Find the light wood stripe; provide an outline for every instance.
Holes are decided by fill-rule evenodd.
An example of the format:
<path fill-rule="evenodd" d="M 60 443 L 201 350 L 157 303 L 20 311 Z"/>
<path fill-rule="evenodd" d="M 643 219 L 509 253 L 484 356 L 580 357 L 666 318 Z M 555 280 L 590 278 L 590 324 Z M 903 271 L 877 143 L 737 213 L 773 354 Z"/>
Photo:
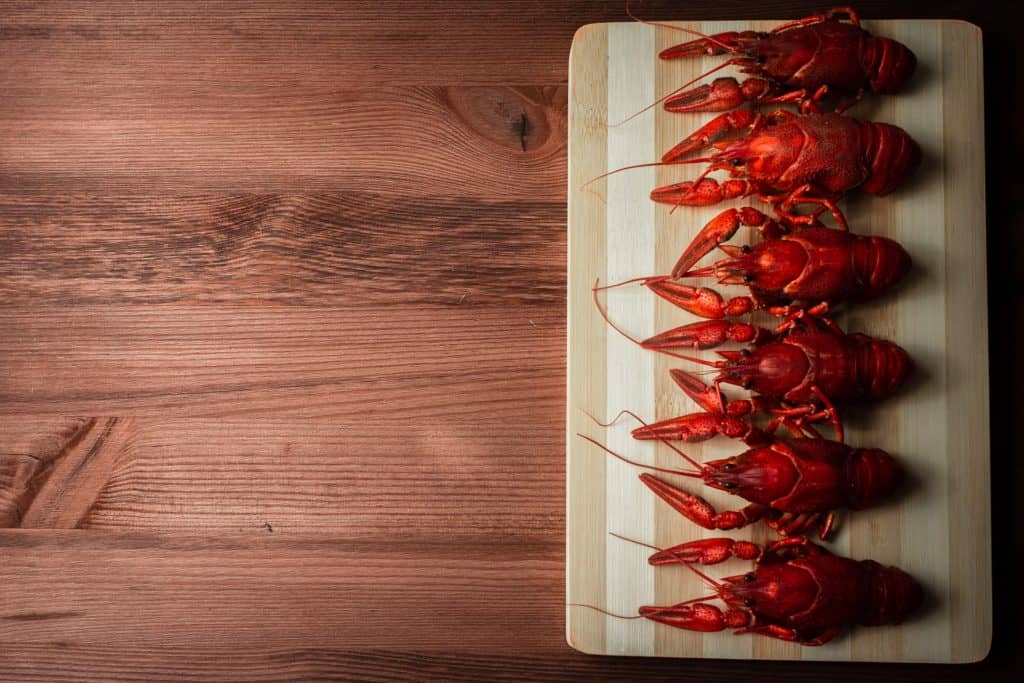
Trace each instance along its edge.
<path fill-rule="evenodd" d="M 566 533 L 566 601 L 603 607 L 605 579 L 604 562 L 606 536 L 603 532 L 606 505 L 605 479 L 606 459 L 597 450 L 582 443 L 575 434 L 591 429 L 582 410 L 605 405 L 605 329 L 588 296 L 578 296 L 582 289 L 575 287 L 567 302 L 568 327 L 574 331 L 568 338 L 567 384 L 574 389 L 567 396 L 567 518 L 601 520 L 600 524 L 587 525 L 587 533 Z M 603 70 L 600 78 L 593 78 L 587 72 L 590 65 L 607 63 L 607 25 L 590 25 L 580 29 L 575 36 L 570 54 L 569 85 L 569 139 L 574 141 L 573 153 L 569 155 L 567 273 L 569 282 L 586 281 L 595 276 L 594 264 L 603 264 L 605 260 L 605 203 L 583 188 L 587 181 L 604 172 L 606 166 L 607 83 Z M 577 607 L 567 607 L 567 643 L 580 650 L 595 654 L 605 652 L 604 617 L 593 611 Z M 586 340 L 587 353 L 573 353 L 572 349 L 579 340 Z M 593 193 L 606 194 L 606 182 L 594 183 Z"/>
<path fill-rule="evenodd" d="M 640 169 L 610 176 L 607 181 L 607 245 L 604 282 L 614 282 L 654 269 L 654 208 L 645 195 L 654 180 L 653 169 Z M 608 36 L 608 121 L 618 122 L 634 112 L 633 102 L 653 100 L 654 47 L 653 33 L 633 24 L 611 24 Z M 610 420 L 621 408 L 650 405 L 654 398 L 652 355 L 609 328 L 607 334 L 607 383 L 606 416 Z M 645 540 L 652 536 L 654 502 L 637 479 L 636 468 L 614 459 L 607 464 L 607 530 Z M 638 604 L 650 604 L 654 599 L 653 575 L 645 570 L 641 549 L 611 538 L 606 551 L 606 606 L 617 613 L 631 613 Z M 644 117 L 626 125 L 609 128 L 607 137 L 609 169 L 647 162 L 655 154 L 652 118 Z M 610 317 L 626 331 L 643 339 L 653 334 L 653 301 L 637 288 L 624 288 L 607 291 L 605 299 Z M 653 654 L 653 624 L 611 619 L 606 625 L 608 652 L 621 654 Z M 654 445 L 638 443 L 630 437 L 628 421 L 623 421 L 604 431 L 604 439 L 613 450 L 648 463 L 654 460 Z"/>
<path fill-rule="evenodd" d="M 979 28 L 963 21 L 942 23 L 942 59 L 945 80 L 965 85 L 950 95 L 962 104 L 943 108 L 945 172 L 946 293 L 948 310 L 957 312 L 947 316 L 945 361 L 950 388 L 945 428 L 950 454 L 947 471 L 949 572 L 947 589 L 950 602 L 950 659 L 956 662 L 975 661 L 986 657 L 992 640 L 991 527 L 987 332 L 984 132 L 982 64 L 982 34 Z"/>
<path fill-rule="evenodd" d="M 922 64 L 912 89 L 896 98 L 868 97 L 850 113 L 860 118 L 894 123 L 907 129 L 925 148 L 925 165 L 909 185 L 884 199 L 854 193 L 844 204 L 856 232 L 889 235 L 904 244 L 915 260 L 915 271 L 896 295 L 855 309 L 841 319 L 843 326 L 895 341 L 909 350 L 920 369 L 909 388 L 883 405 L 847 413 L 850 444 L 884 447 L 905 461 L 913 482 L 901 498 L 877 509 L 843 514 L 832 548 L 838 553 L 900 566 L 921 579 L 933 597 L 921 616 L 900 627 L 854 629 L 823 648 L 806 648 L 765 638 L 734 637 L 728 633 L 694 634 L 642 621 L 596 620 L 580 609 L 567 612 L 572 643 L 592 652 L 733 658 L 957 662 L 983 658 L 991 639 L 991 594 L 985 274 L 984 198 L 980 31 L 966 23 L 932 21 L 869 22 L 867 28 L 909 44 Z M 569 432 L 579 428 L 573 405 L 599 414 L 629 407 L 646 417 L 660 419 L 698 410 L 667 378 L 667 369 L 686 363 L 638 351 L 587 316 L 592 280 L 599 275 L 613 280 L 667 271 L 698 230 L 728 205 L 674 211 L 647 202 L 650 187 L 696 176 L 695 166 L 629 171 L 594 186 L 597 196 L 572 191 L 581 173 L 570 176 Z M 645 551 L 605 537 L 610 529 L 663 545 L 724 534 L 696 529 L 637 483 L 637 470 L 609 462 L 569 438 L 568 581 L 570 598 L 591 592 L 599 580 L 601 604 L 627 614 L 649 598 L 666 605 L 705 592 L 699 581 L 678 567 L 649 568 Z M 612 47 L 604 53 L 588 43 L 605 34 L 583 32 L 588 59 L 581 58 L 580 37 L 574 45 L 570 82 L 593 81 L 609 106 L 608 119 L 615 122 L 720 61 L 719 57 L 665 62 L 653 58 L 657 51 L 686 38 L 673 31 L 630 24 L 609 26 Z M 664 150 L 711 118 L 711 114 L 673 115 L 659 109 L 617 128 L 570 126 L 570 169 L 589 158 L 589 177 L 624 164 L 655 160 Z M 636 287 L 608 293 L 614 319 L 643 337 L 695 319 Z M 666 449 L 632 441 L 625 421 L 613 429 L 592 431 L 635 458 L 678 467 L 679 458 Z M 717 439 L 685 449 L 703 461 L 740 452 L 743 444 Z M 708 33 L 738 29 L 768 30 L 775 22 L 679 24 Z M 582 568 L 579 548 L 602 549 L 605 565 Z M 720 509 L 736 508 L 741 502 L 720 492 L 699 491 Z M 607 232 L 579 224 L 585 211 L 608 217 Z M 764 542 L 775 538 L 760 526 L 729 535 Z M 715 577 L 744 571 L 747 565 L 734 561 L 710 569 Z M 606 497 L 599 511 L 578 493 L 584 489 Z M 582 377 L 583 367 L 608 374 L 600 378 Z M 577 96 L 576 86 L 570 107 L 591 106 Z M 742 288 L 722 288 L 727 297 L 743 293 Z M 700 485 L 677 477 L 679 483 L 693 490 Z M 740 232 L 733 242 L 751 241 L 751 236 Z"/>
<path fill-rule="evenodd" d="M 681 220 L 680 212 L 672 214 L 660 207 L 655 216 L 657 235 L 656 269 L 649 274 L 668 273 L 694 234 L 691 221 Z M 671 381 L 668 370 L 685 364 L 658 353 L 655 357 L 655 383 L 657 394 L 653 418 L 660 420 L 693 412 L 700 409 Z M 664 567 L 655 571 L 657 605 L 671 604 L 706 593 L 706 587 L 697 575 L 680 567 Z M 665 547 L 701 538 L 703 530 L 682 517 L 669 506 L 659 500 L 655 505 L 656 544 Z M 666 116 L 651 112 L 644 115 L 656 119 L 654 160 L 699 126 L 701 117 L 696 115 Z M 656 71 L 657 95 L 662 96 L 701 74 L 710 60 L 695 59 L 691 60 L 659 60 Z M 697 657 L 703 655 L 704 634 L 679 629 L 659 628 L 655 631 L 657 655 Z M 693 321 L 695 317 L 647 292 L 647 296 L 655 300 L 655 329 L 660 332 Z M 688 39 L 685 34 L 672 31 L 657 31 L 657 52 Z M 666 447 L 658 446 L 658 462 L 660 466 L 677 468 L 684 465 L 679 456 Z M 655 185 L 660 186 L 676 181 L 681 175 L 676 167 L 658 167 Z M 685 451 L 699 461 L 703 458 L 703 444 L 683 445 Z M 695 482 L 680 477 L 664 476 L 687 488 L 700 486 Z"/>

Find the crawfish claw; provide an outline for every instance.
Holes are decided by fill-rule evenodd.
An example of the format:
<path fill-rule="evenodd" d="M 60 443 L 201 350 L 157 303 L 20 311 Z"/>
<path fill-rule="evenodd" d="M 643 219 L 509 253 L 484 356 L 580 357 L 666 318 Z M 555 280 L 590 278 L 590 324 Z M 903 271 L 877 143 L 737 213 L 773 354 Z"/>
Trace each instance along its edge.
<path fill-rule="evenodd" d="M 722 296 L 714 290 L 706 287 L 694 287 L 669 280 L 661 280 L 648 283 L 648 287 L 652 292 L 676 306 L 703 318 L 716 319 L 724 317 L 726 312 L 726 305 Z"/>
<path fill-rule="evenodd" d="M 705 412 L 684 415 L 636 428 L 631 432 L 634 438 L 640 440 L 673 440 L 691 442 L 700 442 L 721 434 L 733 437 L 742 437 L 751 431 L 749 424 L 740 418 L 724 415 L 720 412 Z"/>
<path fill-rule="evenodd" d="M 706 206 L 719 203 L 726 199 L 730 199 L 747 196 L 757 192 L 747 180 L 728 180 L 722 183 L 710 178 L 705 178 L 695 182 L 689 181 L 663 186 L 652 190 L 650 197 L 653 201 L 669 204 L 691 206 Z"/>
<path fill-rule="evenodd" d="M 705 632 L 721 631 L 730 628 L 741 628 L 747 626 L 751 623 L 752 618 L 749 612 L 735 608 L 728 608 L 725 612 L 716 606 L 703 603 L 681 604 L 666 607 L 652 606 L 643 606 L 639 608 L 639 614 L 651 620 L 678 628 L 694 631 Z"/>
<path fill-rule="evenodd" d="M 645 340 L 642 345 L 645 348 L 657 350 L 679 348 L 687 348 L 704 349 L 718 346 L 728 341 L 745 342 L 757 341 L 762 335 L 762 329 L 746 323 L 736 323 L 722 319 L 696 322 L 678 327 Z"/>
<path fill-rule="evenodd" d="M 708 55 L 718 55 L 739 52 L 749 48 L 761 36 L 752 30 L 742 32 L 723 32 L 670 47 L 659 53 L 660 59 L 668 59 Z"/>
<path fill-rule="evenodd" d="M 754 127 L 757 122 L 764 119 L 757 118 L 761 115 L 747 109 L 720 114 L 663 155 L 662 162 L 669 163 L 676 162 L 692 152 L 708 147 L 716 140 L 723 136 L 738 130 Z"/>
<path fill-rule="evenodd" d="M 665 101 L 664 107 L 667 111 L 680 113 L 691 112 L 722 112 L 739 107 L 746 99 L 744 91 L 735 78 L 717 78 L 710 84 L 706 84 L 674 95 Z"/>
<path fill-rule="evenodd" d="M 704 565 L 720 563 L 733 557 L 748 560 L 757 560 L 761 554 L 761 548 L 756 544 L 744 541 L 737 541 L 730 538 L 711 538 L 684 543 L 656 552 L 650 556 L 649 561 L 650 565 L 661 565 L 677 563 L 699 563 Z"/>
<path fill-rule="evenodd" d="M 687 272 L 693 265 L 716 247 L 732 238 L 740 227 L 741 221 L 741 212 L 735 209 L 729 209 L 721 213 L 706 224 L 688 246 L 672 270 L 672 277 L 678 277 Z"/>
<path fill-rule="evenodd" d="M 718 389 L 710 387 L 696 377 L 682 370 L 676 369 L 670 369 L 670 375 L 677 385 L 692 399 L 709 412 L 720 414 L 725 414 L 726 408 L 722 394 Z"/>
<path fill-rule="evenodd" d="M 653 492 L 678 512 L 695 523 L 706 529 L 730 530 L 743 527 L 763 517 L 768 508 L 753 502 L 740 510 L 718 512 L 705 500 L 668 483 L 648 473 L 640 474 L 640 480 Z"/>

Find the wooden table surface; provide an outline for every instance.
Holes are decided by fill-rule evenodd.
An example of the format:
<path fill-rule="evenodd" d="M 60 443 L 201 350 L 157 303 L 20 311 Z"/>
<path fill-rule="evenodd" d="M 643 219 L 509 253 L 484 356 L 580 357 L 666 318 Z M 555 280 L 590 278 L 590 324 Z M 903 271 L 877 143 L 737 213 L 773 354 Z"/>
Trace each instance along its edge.
<path fill-rule="evenodd" d="M 864 1 L 857 6 L 865 17 L 959 17 L 985 31 L 992 387 L 995 643 L 987 661 L 963 667 L 652 660 L 589 657 L 572 651 L 564 641 L 564 483 L 566 72 L 570 37 L 582 23 L 625 19 L 623 1 L 503 2 L 445 2 L 0 4 L 0 679 L 265 679 L 335 677 L 365 680 L 616 679 L 941 680 L 1006 677 L 1017 663 L 1021 521 L 1021 439 L 1015 436 L 1022 382 L 1022 151 L 1019 27 L 994 3 Z M 821 8 L 820 3 L 772 1 L 763 3 L 644 3 L 646 17 L 687 19 L 796 17 Z"/>

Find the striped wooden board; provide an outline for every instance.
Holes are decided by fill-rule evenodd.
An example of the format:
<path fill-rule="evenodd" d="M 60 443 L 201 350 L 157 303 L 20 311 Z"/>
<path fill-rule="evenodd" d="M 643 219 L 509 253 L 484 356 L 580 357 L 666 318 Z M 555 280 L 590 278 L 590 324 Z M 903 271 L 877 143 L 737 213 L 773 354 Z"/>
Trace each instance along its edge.
<path fill-rule="evenodd" d="M 919 662 L 967 662 L 985 657 L 991 641 L 991 590 L 982 64 L 981 32 L 971 24 L 944 21 L 869 21 L 868 29 L 904 42 L 917 54 L 920 65 L 911 90 L 896 97 L 869 97 L 850 113 L 858 117 L 894 123 L 908 130 L 925 150 L 923 167 L 909 184 L 885 199 L 855 193 L 844 205 L 855 231 L 894 237 L 912 253 L 915 270 L 895 296 L 855 309 L 839 321 L 846 327 L 896 341 L 912 354 L 919 371 L 902 394 L 863 413 L 848 413 L 850 443 L 879 446 L 902 458 L 914 481 L 892 504 L 851 515 L 844 513 L 832 547 L 837 553 L 901 566 L 925 584 L 929 599 L 917 617 L 899 627 L 855 628 L 822 648 L 809 648 L 762 637 L 691 633 L 641 620 L 620 620 L 580 607 L 567 607 L 567 634 L 570 645 L 589 653 L 653 656 Z M 696 528 L 654 497 L 638 480 L 635 468 L 610 459 L 575 435 L 583 432 L 634 458 L 664 466 L 679 466 L 679 459 L 663 446 L 631 440 L 627 420 L 607 429 L 595 425 L 584 411 L 605 419 L 628 407 L 653 420 L 697 410 L 668 379 L 668 369 L 684 362 L 641 350 L 606 327 L 590 298 L 593 283 L 667 272 L 695 233 L 723 207 L 671 211 L 648 200 L 650 188 L 696 175 L 696 167 L 648 168 L 619 173 L 583 189 L 585 182 L 610 169 L 653 160 L 712 116 L 669 114 L 658 108 L 620 126 L 609 127 L 721 61 L 718 57 L 662 62 L 657 51 L 686 38 L 673 30 L 624 23 L 588 25 L 577 32 L 570 57 L 569 284 L 567 442 L 567 600 L 632 615 L 640 604 L 669 604 L 707 592 L 694 575 L 680 567 L 651 568 L 645 561 L 649 551 L 610 536 L 614 531 L 658 546 L 722 534 Z M 609 291 L 604 298 L 612 318 L 639 338 L 694 320 L 638 286 Z M 687 447 L 698 460 L 741 452 L 742 444 L 721 438 Z M 707 33 L 739 29 L 768 29 L 777 22 L 708 22 L 682 25 Z M 763 542 L 772 538 L 759 526 L 726 535 Z M 731 561 L 710 571 L 719 576 L 745 572 L 746 563 Z M 737 498 L 708 494 L 713 504 L 737 506 Z"/>

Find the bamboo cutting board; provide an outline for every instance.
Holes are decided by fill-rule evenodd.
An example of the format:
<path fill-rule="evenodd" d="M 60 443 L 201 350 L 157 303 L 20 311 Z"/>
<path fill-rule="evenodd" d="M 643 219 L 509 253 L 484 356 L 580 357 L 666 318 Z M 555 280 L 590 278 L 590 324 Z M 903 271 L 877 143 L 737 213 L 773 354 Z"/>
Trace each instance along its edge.
<path fill-rule="evenodd" d="M 905 128 L 924 148 L 924 163 L 912 181 L 887 198 L 855 192 L 843 205 L 855 232 L 892 236 L 905 246 L 914 260 L 914 271 L 894 295 L 854 309 L 839 319 L 844 328 L 890 339 L 907 349 L 918 365 L 914 378 L 898 396 L 861 413 L 846 412 L 849 444 L 882 447 L 902 459 L 913 481 L 891 504 L 839 517 L 839 530 L 830 546 L 839 554 L 901 566 L 923 582 L 928 598 L 916 618 L 898 627 L 858 628 L 817 649 L 761 637 L 690 633 L 640 619 L 621 620 L 579 607 L 567 607 L 567 637 L 571 646 L 589 653 L 654 656 L 916 662 L 970 662 L 985 657 L 991 641 L 991 590 L 982 64 L 981 33 L 974 25 L 945 21 L 867 21 L 866 29 L 905 42 L 916 54 L 920 64 L 909 92 L 893 97 L 868 97 L 849 113 L 857 117 L 893 123 Z M 637 348 L 604 325 L 591 299 L 592 284 L 667 272 L 685 246 L 710 218 L 738 201 L 715 207 L 670 210 L 647 199 L 652 187 L 693 177 L 700 167 L 644 168 L 614 175 L 583 189 L 584 183 L 607 170 L 650 161 L 711 118 L 711 114 L 669 114 L 659 107 L 621 126 L 609 127 L 726 58 L 713 57 L 667 62 L 657 59 L 659 50 L 688 38 L 679 32 L 632 23 L 586 25 L 575 35 L 570 60 L 567 471 L 567 603 L 585 603 L 632 615 L 640 604 L 670 604 L 708 592 L 684 567 L 649 567 L 648 550 L 610 536 L 611 531 L 661 546 L 722 534 L 762 542 L 774 539 L 762 526 L 731 532 L 706 532 L 679 516 L 644 487 L 635 468 L 611 459 L 575 435 L 583 432 L 638 460 L 676 468 L 681 461 L 664 446 L 631 440 L 628 419 L 606 429 L 595 424 L 585 413 L 607 420 L 625 407 L 652 421 L 699 410 L 669 381 L 668 368 L 686 363 Z M 641 339 L 694 319 L 639 287 L 625 287 L 603 296 L 612 319 Z M 699 460 L 740 453 L 744 444 L 721 437 L 685 448 Z M 707 33 L 743 29 L 769 30 L 778 21 L 679 24 Z M 723 509 L 744 503 L 689 481 L 679 481 Z M 712 577 L 742 573 L 750 565 L 734 560 L 708 569 Z M 738 245 L 751 237 L 741 231 L 734 240 Z M 729 296 L 745 293 L 738 288 L 722 288 Z"/>

